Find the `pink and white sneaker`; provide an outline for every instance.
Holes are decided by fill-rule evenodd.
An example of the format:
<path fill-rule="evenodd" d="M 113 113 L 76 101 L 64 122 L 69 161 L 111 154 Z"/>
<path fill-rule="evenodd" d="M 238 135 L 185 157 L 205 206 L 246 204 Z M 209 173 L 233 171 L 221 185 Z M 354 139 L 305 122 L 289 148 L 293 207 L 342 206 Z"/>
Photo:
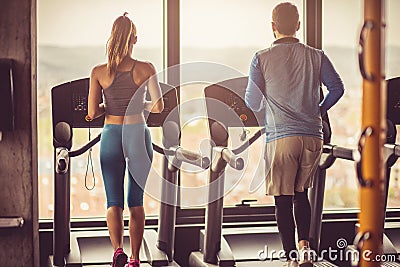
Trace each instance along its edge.
<path fill-rule="evenodd" d="M 126 264 L 128 260 L 128 257 L 124 252 L 122 248 L 118 248 L 114 253 L 112 265 L 112 267 L 125 267 Z"/>
<path fill-rule="evenodd" d="M 130 259 L 129 264 L 128 262 L 128 267 L 140 267 L 140 261 L 135 259 Z"/>

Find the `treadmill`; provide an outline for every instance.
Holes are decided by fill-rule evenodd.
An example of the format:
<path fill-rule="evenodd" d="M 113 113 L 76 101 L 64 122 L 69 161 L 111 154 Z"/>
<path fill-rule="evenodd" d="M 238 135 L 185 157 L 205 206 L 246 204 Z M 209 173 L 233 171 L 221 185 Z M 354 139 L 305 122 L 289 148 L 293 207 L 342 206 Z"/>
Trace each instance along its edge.
<path fill-rule="evenodd" d="M 210 266 L 282 266 L 283 262 L 277 260 L 273 261 L 263 261 L 258 258 L 257 250 L 264 249 L 267 241 L 268 249 L 279 251 L 282 247 L 277 227 L 244 227 L 228 229 L 222 229 L 225 169 L 227 165 L 235 169 L 240 170 L 244 168 L 244 160 L 240 157 L 240 153 L 247 149 L 253 142 L 263 135 L 265 129 L 263 128 L 257 132 L 246 142 L 234 149 L 228 148 L 229 127 L 264 127 L 264 111 L 254 112 L 245 106 L 244 98 L 248 77 L 240 77 L 213 84 L 204 89 L 209 128 L 211 139 L 215 144 L 212 154 L 209 181 L 210 186 L 208 204 L 206 208 L 206 221 L 205 229 L 200 231 L 199 251 L 193 251 L 189 257 L 189 267 Z"/>
<path fill-rule="evenodd" d="M 385 209 L 386 211 L 389 191 L 391 169 L 396 162 L 400 155 L 400 145 L 396 143 L 397 131 L 396 126 L 400 125 L 400 77 L 387 80 L 387 124 L 386 142 L 383 149 L 383 157 L 386 163 L 385 203 Z M 380 263 L 382 267 L 400 267 L 400 222 L 386 222 L 385 219 L 381 225 L 384 225 L 384 229 L 382 249 L 382 253 L 387 256 L 388 261 Z M 356 238 L 353 245 L 347 249 L 356 251 L 358 243 L 363 241 Z M 360 168 L 360 160 L 358 160 L 357 171 L 359 172 Z M 358 172 L 358 177 L 361 183 L 362 181 L 362 176 Z M 356 232 L 358 232 L 359 223 L 356 226 Z M 354 262 L 353 266 L 358 264 L 358 262 Z"/>
<path fill-rule="evenodd" d="M 322 218 L 324 191 L 325 186 L 326 170 L 333 165 L 337 158 L 351 161 L 360 162 L 358 156 L 357 150 L 342 147 L 330 144 L 331 131 L 328 118 L 323 118 L 323 125 L 324 139 L 323 152 L 317 173 L 313 188 L 310 190 L 309 195 L 311 210 L 310 243 L 311 248 L 319 255 L 320 249 Z M 400 146 L 395 144 L 396 136 L 396 125 L 400 125 L 400 78 L 395 78 L 388 81 L 387 86 L 388 91 L 387 104 L 387 142 L 384 147 L 384 158 L 386 162 L 386 195 L 385 208 L 387 201 L 391 167 L 394 165 L 400 154 Z M 383 238 L 383 253 L 387 255 L 396 255 L 396 261 L 400 261 L 399 253 L 400 249 L 400 223 L 385 223 L 385 234 Z M 316 266 L 337 266 L 323 259 L 319 258 L 314 264 Z M 391 261 L 381 262 L 381 266 L 390 267 L 400 266 L 398 262 Z M 356 249 L 352 246 L 346 249 Z M 360 183 L 362 182 L 359 176 L 358 178 Z"/>
<path fill-rule="evenodd" d="M 276 257 L 271 259 L 270 255 L 266 255 L 267 261 L 260 260 L 256 252 L 267 245 L 269 250 L 280 251 L 282 247 L 277 227 L 257 227 L 233 229 L 222 229 L 222 216 L 223 194 L 217 200 L 208 204 L 206 212 L 206 228 L 200 231 L 199 251 L 192 252 L 189 259 L 189 265 L 193 267 L 210 266 L 282 266 L 283 262 Z M 264 111 L 254 112 L 247 108 L 244 101 L 245 90 L 248 80 L 246 76 L 225 81 L 206 87 L 205 92 L 207 111 L 209 119 L 209 126 L 211 138 L 215 144 L 213 156 L 212 162 L 223 162 L 217 170 L 212 164 L 210 174 L 210 183 L 216 180 L 214 176 L 220 177 L 219 182 L 223 184 L 224 170 L 227 163 L 232 167 L 229 160 L 224 158 L 219 151 L 223 149 L 232 155 L 236 155 L 242 152 L 258 138 L 262 135 L 265 129 L 260 130 L 246 143 L 236 149 L 230 150 L 226 148 L 228 138 L 227 127 L 264 127 Z M 336 158 L 340 158 L 353 161 L 353 150 L 340 147 L 330 144 L 331 132 L 328 115 L 323 118 L 324 145 L 323 154 L 316 176 L 314 186 L 309 193 L 310 202 L 312 213 L 310 231 L 310 245 L 319 254 L 319 250 L 326 171 L 334 162 Z M 335 265 L 322 259 L 318 258 L 319 261 L 315 262 L 313 266 L 328 267 L 334 267 Z M 239 157 L 232 160 L 241 161 Z"/>
<path fill-rule="evenodd" d="M 53 139 L 55 167 L 55 201 L 54 222 L 53 255 L 49 257 L 49 266 L 109 266 L 113 252 L 108 231 L 80 231 L 71 233 L 70 224 L 70 159 L 82 154 L 100 141 L 100 134 L 81 148 L 71 152 L 73 128 L 103 128 L 104 117 L 96 119 L 89 123 L 84 118 L 87 113 L 87 98 L 89 87 L 89 78 L 64 83 L 52 89 L 52 105 Z M 160 82 L 165 106 L 163 112 L 157 114 L 151 113 L 146 113 L 148 127 L 163 127 L 163 145 L 168 148 L 161 148 L 153 143 L 153 147 L 155 151 L 164 155 L 164 170 L 162 187 L 168 181 L 176 179 L 177 172 L 181 163 L 185 162 L 205 168 L 209 166 L 209 159 L 197 153 L 185 150 L 180 147 L 176 136 L 179 136 L 179 119 L 177 95 L 176 88 Z M 162 202 L 160 212 L 159 225 L 160 231 L 145 229 L 140 254 L 141 266 L 180 266 L 173 261 L 173 247 L 174 233 L 166 233 L 166 229 L 175 219 L 176 205 L 168 201 L 166 194 L 162 196 Z M 125 230 L 124 237 L 124 247 L 129 249 L 129 233 Z"/>
<path fill-rule="evenodd" d="M 397 131 L 396 126 L 400 125 L 400 77 L 387 80 L 387 128 L 386 143 L 384 146 L 384 159 L 386 163 L 386 177 L 385 200 L 385 210 L 387 206 L 390 182 L 391 169 L 396 162 L 400 155 L 400 145 L 396 143 Z M 389 263 L 383 263 L 382 266 L 400 266 L 400 222 L 385 222 L 384 226 L 383 247 L 383 253 L 387 255 L 392 255 L 396 257 L 397 263 L 387 262 Z"/>
<path fill-rule="evenodd" d="M 313 187 L 309 191 L 309 197 L 311 209 L 310 239 L 310 246 L 312 250 L 316 252 L 316 258 L 314 262 L 314 266 L 323 267 L 333 267 L 338 266 L 321 257 L 320 243 L 321 239 L 321 232 L 323 212 L 323 203 L 325 191 L 326 170 L 331 167 L 338 158 L 351 161 L 355 161 L 353 149 L 346 148 L 330 144 L 330 138 L 331 134 L 329 124 L 326 120 L 323 120 L 324 142 L 323 149 L 319 165 L 316 172 Z M 339 263 L 342 267 L 344 263 Z"/>
<path fill-rule="evenodd" d="M 168 120 L 164 122 L 162 129 L 163 131 L 163 146 L 167 148 L 163 151 L 156 151 L 164 155 L 163 168 L 163 178 L 161 185 L 161 204 L 159 216 L 157 247 L 166 254 L 169 261 L 169 266 L 179 266 L 174 260 L 175 229 L 176 223 L 176 216 L 178 201 L 178 193 L 179 189 L 178 180 L 178 172 L 183 162 L 185 162 L 199 167 L 203 169 L 209 168 L 210 164 L 210 159 L 197 153 L 183 149 L 179 146 L 180 140 L 180 128 L 178 124 L 179 120 L 175 119 L 171 120 L 171 114 L 175 114 L 176 118 L 177 116 L 178 109 L 174 109 L 169 115 Z"/>

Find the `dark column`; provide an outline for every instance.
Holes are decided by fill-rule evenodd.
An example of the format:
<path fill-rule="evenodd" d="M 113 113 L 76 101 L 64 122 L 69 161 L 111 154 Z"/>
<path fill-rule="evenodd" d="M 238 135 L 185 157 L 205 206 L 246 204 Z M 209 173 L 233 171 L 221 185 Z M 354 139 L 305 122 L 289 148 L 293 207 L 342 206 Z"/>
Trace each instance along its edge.
<path fill-rule="evenodd" d="M 23 217 L 25 221 L 23 228 L 16 228 L 0 229 L 0 260 L 1 266 L 39 266 L 38 205 L 38 182 L 37 143 L 36 80 L 36 0 L 0 0 L 0 58 L 8 58 L 13 59 L 14 67 L 13 71 L 14 81 L 15 129 L 11 131 L 4 131 L 0 143 L 0 217 Z"/>

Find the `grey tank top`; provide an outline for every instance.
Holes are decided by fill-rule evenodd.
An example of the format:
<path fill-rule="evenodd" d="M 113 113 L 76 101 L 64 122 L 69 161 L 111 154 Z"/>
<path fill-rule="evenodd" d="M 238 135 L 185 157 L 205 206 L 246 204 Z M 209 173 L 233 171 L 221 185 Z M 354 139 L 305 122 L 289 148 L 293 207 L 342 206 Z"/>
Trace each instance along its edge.
<path fill-rule="evenodd" d="M 139 114 L 144 111 L 145 103 L 145 92 L 146 94 L 145 86 L 138 86 L 134 81 L 132 76 L 132 72 L 136 64 L 136 59 L 130 71 L 120 72 L 116 71 L 114 79 L 110 86 L 107 88 L 103 89 L 105 112 L 106 115 L 110 115 L 119 116 Z"/>

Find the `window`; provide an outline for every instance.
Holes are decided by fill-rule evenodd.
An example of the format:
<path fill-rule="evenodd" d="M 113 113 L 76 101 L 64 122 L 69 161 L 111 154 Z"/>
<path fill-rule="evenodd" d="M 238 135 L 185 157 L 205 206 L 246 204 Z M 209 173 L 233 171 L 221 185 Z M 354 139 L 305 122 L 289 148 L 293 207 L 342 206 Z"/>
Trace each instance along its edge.
<path fill-rule="evenodd" d="M 138 31 L 138 42 L 134 50 L 134 57 L 152 62 L 158 71 L 163 69 L 163 0 L 118 2 L 111 4 L 105 0 L 76 1 L 38 0 L 38 114 L 39 158 L 39 218 L 51 218 L 53 214 L 53 156 L 50 93 L 52 87 L 67 81 L 88 77 L 92 67 L 106 61 L 106 44 L 112 24 L 116 17 L 127 11 L 136 24 Z M 241 0 L 224 1 L 220 0 L 185 0 L 180 2 L 180 55 L 182 65 L 201 62 L 230 70 L 222 75 L 211 75 L 209 79 L 201 80 L 192 79 L 187 72 L 181 72 L 180 102 L 182 137 L 181 143 L 184 148 L 209 154 L 209 132 L 203 93 L 204 88 L 212 83 L 230 78 L 247 76 L 251 59 L 256 51 L 269 47 L 274 40 L 271 28 L 271 11 L 280 0 L 254 0 L 250 2 Z M 358 39 L 363 19 L 363 1 L 327 0 L 323 2 L 323 49 L 335 66 L 345 84 L 345 95 L 329 112 L 332 130 L 332 144 L 348 147 L 355 147 L 360 133 L 361 119 L 362 80 L 358 68 Z M 88 159 L 88 153 L 72 160 L 71 187 L 71 213 L 72 217 L 105 216 L 105 195 L 102 182 L 99 160 L 99 148 L 95 145 L 92 154 L 97 187 L 89 191 L 85 189 L 85 176 Z M 257 199 L 259 204 L 273 204 L 273 199 L 265 196 L 265 183 L 261 184 L 255 189 L 248 186 L 254 176 L 264 177 L 262 158 L 264 139 L 260 138 L 250 149 L 242 154 L 246 162 L 245 172 L 242 177 L 228 167 L 226 172 L 225 193 L 225 206 L 232 206 L 244 199 Z M 355 175 L 354 163 L 338 159 L 327 172 L 325 208 L 358 208 L 358 186 Z M 207 200 L 208 171 L 184 164 L 181 173 L 181 206 L 186 207 L 204 206 Z M 397 0 L 387 0 L 387 35 L 386 74 L 388 78 L 400 76 L 399 62 L 400 44 L 395 11 L 399 9 Z M 159 200 L 152 197 L 161 195 L 151 190 L 159 190 L 157 177 L 162 174 L 162 157 L 156 153 L 148 182 L 149 194 L 145 196 L 145 211 L 149 215 L 158 213 Z M 389 199 L 389 207 L 398 207 L 400 203 L 398 182 L 399 170 L 398 164 L 393 167 Z M 231 149 L 242 143 L 239 137 L 245 129 L 250 137 L 258 128 L 229 129 Z M 88 142 L 88 129 L 74 129 L 73 150 Z M 160 129 L 151 129 L 153 142 L 160 145 L 162 137 Z M 303 0 L 295 0 L 300 16 L 301 26 L 303 25 Z M 86 179 L 89 189 L 93 182 L 90 167 Z M 303 26 L 296 37 L 303 41 Z M 92 129 L 92 137 L 96 136 L 102 129 Z M 205 71 L 214 74 L 212 68 Z"/>
<path fill-rule="evenodd" d="M 358 63 L 358 40 L 363 21 L 363 1 L 328 0 L 323 2 L 323 49 L 333 63 L 344 82 L 345 88 L 345 94 L 329 112 L 332 131 L 332 139 L 330 143 L 349 148 L 356 148 L 361 128 L 362 81 Z M 355 167 L 353 162 L 338 159 L 327 172 L 324 207 L 329 208 L 359 208 L 359 189 L 356 177 Z M 400 42 L 398 36 L 399 28 L 395 11 L 399 4 L 397 0 L 387 0 L 386 19 L 387 24 L 386 33 L 387 37 L 386 44 L 386 74 L 388 78 L 400 76 L 399 62 Z M 389 188 L 389 207 L 400 207 L 398 182 L 399 172 L 398 164 L 392 167 L 391 178 L 391 184 Z M 340 19 L 337 18 L 340 13 Z"/>
<path fill-rule="evenodd" d="M 344 82 L 345 90 L 345 94 L 339 101 L 328 113 L 331 125 L 332 133 L 332 139 L 330 143 L 349 148 L 355 148 L 360 134 L 361 121 L 362 80 L 358 66 L 358 42 L 359 34 L 363 21 L 363 5 L 361 0 L 353 1 L 329 1 L 323 1 L 323 14 L 322 18 L 323 30 L 322 37 L 323 49 L 335 67 Z M 358 208 L 358 186 L 353 162 L 338 159 L 327 171 L 324 208 Z M 337 18 L 340 13 L 340 19 Z"/>
<path fill-rule="evenodd" d="M 271 27 L 271 13 L 275 5 L 282 1 L 277 0 L 269 1 L 258 0 L 252 1 L 235 0 L 227 2 L 220 0 L 208 0 L 204 1 L 186 0 L 181 2 L 181 61 L 184 67 L 192 62 L 208 62 L 211 67 L 201 69 L 201 71 L 208 71 L 212 77 L 208 80 L 186 82 L 189 78 L 185 77 L 185 73 L 181 72 L 181 81 L 185 81 L 180 90 L 181 104 L 182 146 L 189 149 L 199 150 L 206 144 L 209 137 L 203 93 L 204 88 L 214 82 L 236 77 L 247 76 L 251 60 L 255 52 L 270 46 L 274 39 Z M 224 205 L 231 206 L 237 204 L 243 199 L 257 199 L 259 204 L 273 204 L 273 199 L 265 196 L 265 184 L 263 183 L 255 190 L 249 186 L 253 175 L 264 177 L 264 165 L 259 163 L 262 158 L 264 140 L 262 136 L 257 142 L 253 144 L 249 151 L 243 152 L 243 156 L 246 162 L 246 170 L 241 177 L 238 172 L 228 167 L 226 172 Z M 201 206 L 207 203 L 207 191 L 199 189 L 198 194 L 194 194 L 192 189 L 196 187 L 202 188 L 208 184 L 208 172 L 190 173 L 186 171 L 181 171 L 181 184 L 184 188 L 181 192 L 181 201 L 184 206 Z M 231 148 L 236 148 L 241 141 L 239 139 L 242 129 L 230 129 L 230 139 Z M 226 68 L 227 72 L 218 77 L 211 75 L 213 71 L 212 64 L 220 64 Z M 298 6 L 301 21 L 302 21 L 303 7 L 301 0 L 292 1 Z M 296 35 L 303 42 L 303 32 L 302 27 Z M 249 136 L 258 129 L 252 127 L 249 131 Z"/>
<path fill-rule="evenodd" d="M 127 2 L 111 2 L 104 0 L 96 0 L 82 1 L 38 0 L 38 115 L 39 159 L 39 218 L 53 218 L 53 154 L 51 116 L 51 88 L 59 84 L 89 76 L 91 68 L 96 65 L 106 62 L 106 45 L 114 20 L 126 11 L 135 23 L 137 28 L 138 41 L 133 53 L 135 58 L 152 62 L 158 71 L 162 70 L 163 50 L 163 0 L 153 0 L 145 1 L 135 0 Z M 96 183 L 95 189 L 89 191 L 85 189 L 84 180 L 87 163 L 87 153 L 71 160 L 71 217 L 104 216 L 106 205 L 99 160 L 99 146 L 95 145 L 92 154 Z M 79 148 L 88 141 L 88 129 L 74 129 L 73 149 Z M 145 211 L 149 215 L 158 213 L 158 201 L 147 195 L 145 195 Z M 161 129 L 152 129 L 153 142 L 161 144 Z M 153 166 L 156 172 L 161 172 L 161 157 L 155 153 Z M 93 184 L 90 167 L 87 178 L 88 188 Z M 92 137 L 96 136 L 100 129 L 92 130 Z M 152 186 L 150 178 L 148 186 Z"/>
<path fill-rule="evenodd" d="M 387 25 L 386 30 L 386 61 L 385 59 L 386 67 L 386 75 L 387 79 L 398 77 L 400 77 L 400 37 L 399 39 L 400 26 L 398 22 L 398 15 L 396 11 L 400 9 L 400 2 L 395 0 L 388 0 L 386 4 L 386 21 Z M 390 180 L 389 192 L 388 197 L 388 207 L 396 208 L 400 208 L 400 187 L 399 183 L 400 173 L 400 165 L 398 160 L 397 162 L 392 168 Z M 396 143 L 399 144 L 400 142 L 400 127 L 397 125 L 397 139 Z"/>

